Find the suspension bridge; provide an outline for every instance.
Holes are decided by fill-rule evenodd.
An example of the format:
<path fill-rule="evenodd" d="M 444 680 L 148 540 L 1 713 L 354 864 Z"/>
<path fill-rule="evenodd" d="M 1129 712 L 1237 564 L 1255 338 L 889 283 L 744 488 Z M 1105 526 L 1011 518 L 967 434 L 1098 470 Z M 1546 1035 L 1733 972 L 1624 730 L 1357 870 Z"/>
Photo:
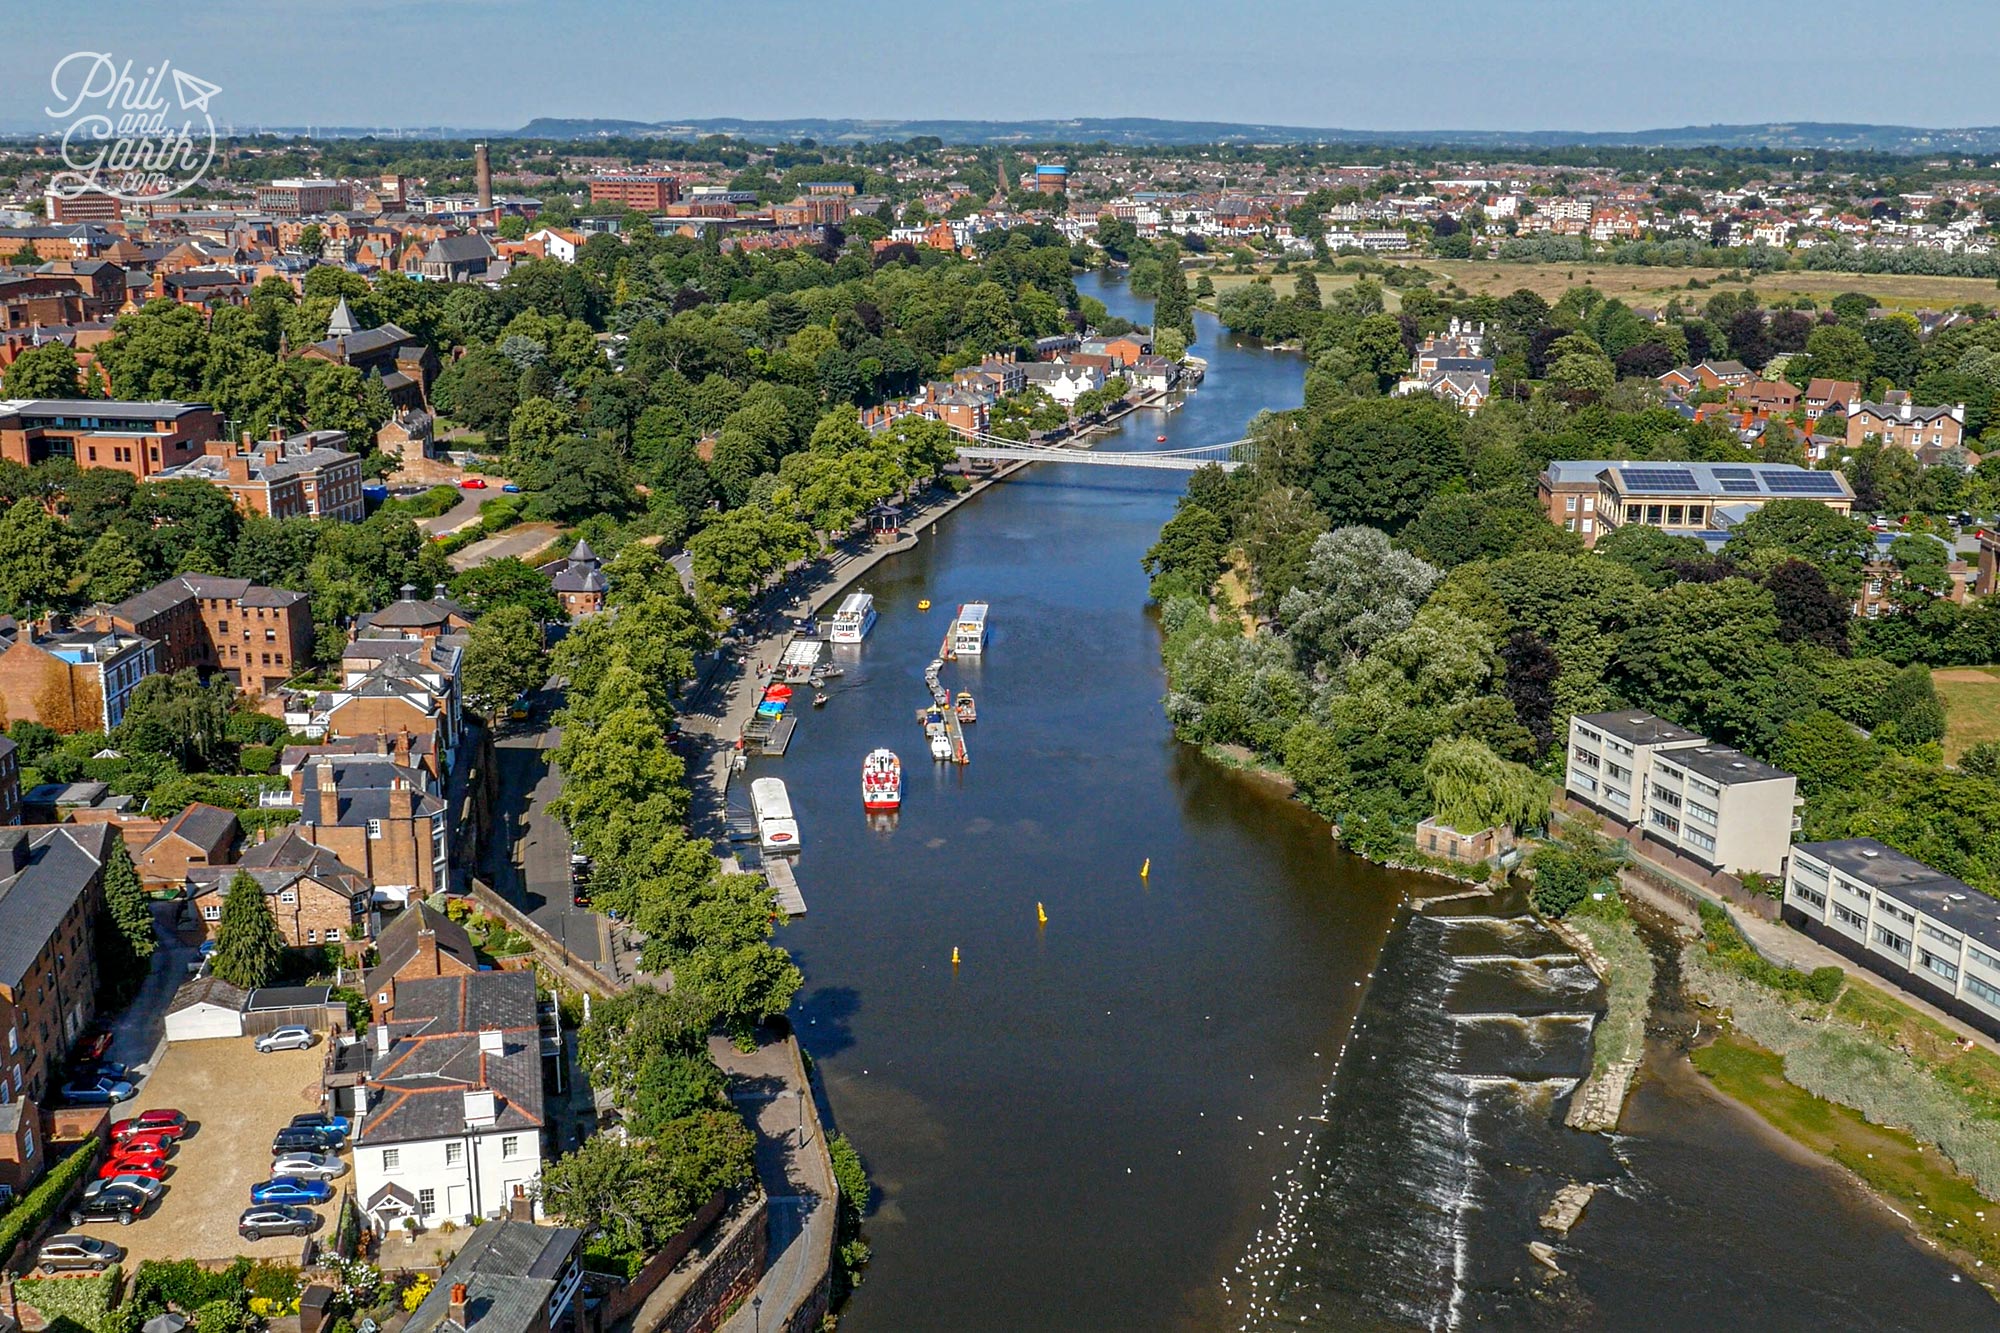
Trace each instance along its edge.
<path fill-rule="evenodd" d="M 1245 439 L 1172 450 L 1134 451 L 1104 451 L 1073 446 L 1037 445 L 979 433 L 956 449 L 961 460 L 996 461 L 1002 460 L 1055 461 L 1106 466 L 1188 471 L 1213 464 L 1229 472 L 1249 461 L 1250 440 Z"/>

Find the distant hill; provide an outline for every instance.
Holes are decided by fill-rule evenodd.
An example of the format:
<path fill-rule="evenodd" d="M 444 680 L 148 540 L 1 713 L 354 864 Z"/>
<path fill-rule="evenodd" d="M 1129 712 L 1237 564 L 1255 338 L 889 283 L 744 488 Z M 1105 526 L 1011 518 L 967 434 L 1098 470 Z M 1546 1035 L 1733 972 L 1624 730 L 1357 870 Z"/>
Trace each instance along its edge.
<path fill-rule="evenodd" d="M 1357 130 L 1227 122 L 1087 117 L 1070 119 L 1009 121 L 964 120 L 756 119 L 717 118 L 657 122 L 580 118 L 539 118 L 504 137 L 566 139 L 651 136 L 689 138 L 718 134 L 756 141 L 813 139 L 826 143 L 885 141 L 930 136 L 953 144 L 1104 143 L 1134 146 L 1209 143 L 1332 143 L 1450 145 L 1482 148 L 1583 146 L 1689 148 L 1703 147 L 1865 151 L 1905 154 L 2000 152 L 2000 126 L 1937 128 L 1813 122 L 1694 126 L 1633 131 Z"/>

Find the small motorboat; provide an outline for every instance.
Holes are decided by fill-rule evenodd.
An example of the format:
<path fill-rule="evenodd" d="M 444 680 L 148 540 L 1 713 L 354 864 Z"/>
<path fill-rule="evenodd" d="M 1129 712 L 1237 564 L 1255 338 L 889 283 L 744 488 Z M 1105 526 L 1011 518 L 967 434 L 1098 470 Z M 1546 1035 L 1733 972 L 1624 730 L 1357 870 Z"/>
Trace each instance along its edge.
<path fill-rule="evenodd" d="M 828 701 L 829 696 L 823 692 L 816 692 L 811 703 L 814 708 L 821 708 L 825 706 Z"/>
<path fill-rule="evenodd" d="M 957 694 L 955 704 L 955 712 L 960 722 L 969 724 L 977 721 L 977 713 L 974 698 L 970 692 L 961 691 Z"/>
<path fill-rule="evenodd" d="M 952 757 L 952 744 L 948 735 L 941 733 L 931 735 L 929 744 L 932 756 L 936 761 L 949 761 Z"/>
<path fill-rule="evenodd" d="M 1156 443 L 1166 443 L 1168 437 L 1164 434 L 1160 434 L 1156 436 Z"/>
<path fill-rule="evenodd" d="M 829 664 L 818 668 L 816 675 L 823 680 L 835 679 L 844 676 L 844 668 L 837 665 Z"/>

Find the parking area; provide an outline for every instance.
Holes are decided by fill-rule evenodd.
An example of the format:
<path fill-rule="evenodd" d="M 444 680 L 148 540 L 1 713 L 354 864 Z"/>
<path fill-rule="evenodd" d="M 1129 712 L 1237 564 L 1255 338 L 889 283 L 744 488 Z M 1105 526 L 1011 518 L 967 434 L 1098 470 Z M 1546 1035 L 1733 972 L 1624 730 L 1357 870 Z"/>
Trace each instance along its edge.
<path fill-rule="evenodd" d="M 129 1227 L 97 1222 L 83 1229 L 127 1248 L 127 1266 L 144 1259 L 222 1259 L 243 1253 L 255 1257 L 296 1257 L 301 1241 L 291 1236 L 268 1238 L 254 1244 L 237 1236 L 237 1221 L 250 1202 L 250 1186 L 269 1178 L 271 1138 L 296 1114 L 321 1109 L 318 1089 L 327 1047 L 323 1036 L 310 1049 L 260 1054 L 250 1038 L 181 1042 L 168 1045 L 137 1098 L 113 1109 L 114 1120 L 154 1108 L 178 1109 L 188 1117 L 191 1129 L 171 1158 L 166 1191 L 154 1208 Z M 315 1209 L 323 1219 L 316 1237 L 329 1239 L 333 1203 Z M 334 1182 L 336 1202 L 349 1178 Z"/>

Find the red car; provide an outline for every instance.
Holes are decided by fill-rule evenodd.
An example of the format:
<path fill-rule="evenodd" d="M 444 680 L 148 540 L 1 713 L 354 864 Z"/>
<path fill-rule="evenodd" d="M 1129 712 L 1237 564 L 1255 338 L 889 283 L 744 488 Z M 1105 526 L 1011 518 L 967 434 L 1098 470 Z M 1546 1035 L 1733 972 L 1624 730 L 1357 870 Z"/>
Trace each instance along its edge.
<path fill-rule="evenodd" d="M 177 1139 L 187 1132 L 187 1120 L 183 1112 L 169 1108 L 148 1109 L 136 1116 L 118 1121 L 112 1127 L 111 1132 L 114 1142 L 120 1142 L 136 1135 L 154 1135 L 168 1139 Z"/>
<path fill-rule="evenodd" d="M 460 488 L 475 490 L 487 488 L 487 483 L 484 479 L 477 477 L 463 478 L 459 483 Z"/>
<path fill-rule="evenodd" d="M 141 1176 L 154 1180 L 162 1180 L 168 1169 L 165 1158 L 144 1156 L 129 1158 L 114 1154 L 100 1169 L 98 1178 L 108 1180 L 121 1176 Z"/>
<path fill-rule="evenodd" d="M 140 1134 L 133 1136 L 118 1144 L 113 1154 L 118 1160 L 131 1161 L 152 1160 L 163 1161 L 173 1152 L 174 1140 L 151 1134 Z"/>

